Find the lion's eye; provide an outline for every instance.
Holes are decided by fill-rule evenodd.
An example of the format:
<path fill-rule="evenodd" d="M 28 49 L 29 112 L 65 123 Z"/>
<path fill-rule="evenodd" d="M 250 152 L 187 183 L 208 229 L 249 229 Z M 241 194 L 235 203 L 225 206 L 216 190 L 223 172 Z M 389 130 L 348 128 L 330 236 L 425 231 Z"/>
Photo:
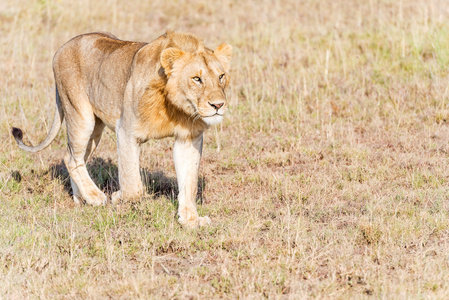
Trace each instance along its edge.
<path fill-rule="evenodd" d="M 226 74 L 222 74 L 219 76 L 219 80 L 222 81 L 225 75 Z"/>
<path fill-rule="evenodd" d="M 202 83 L 202 81 L 200 77 L 196 76 L 192 78 L 193 81 L 197 83 Z"/>

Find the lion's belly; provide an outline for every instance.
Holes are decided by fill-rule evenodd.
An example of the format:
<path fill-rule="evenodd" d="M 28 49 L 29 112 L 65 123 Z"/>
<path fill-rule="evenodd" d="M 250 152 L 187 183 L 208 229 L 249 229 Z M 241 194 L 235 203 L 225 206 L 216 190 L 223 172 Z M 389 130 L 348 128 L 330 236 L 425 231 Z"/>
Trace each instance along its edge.
<path fill-rule="evenodd" d="M 123 91 L 119 90 L 115 87 L 109 87 L 98 83 L 94 81 L 89 90 L 89 100 L 95 115 L 103 121 L 110 129 L 115 130 L 115 125 L 121 114 L 121 109 L 123 101 L 122 97 Z"/>
<path fill-rule="evenodd" d="M 120 115 L 115 114 L 111 114 L 109 110 L 108 113 L 106 113 L 100 110 L 96 109 L 94 109 L 94 113 L 99 119 L 103 121 L 107 127 L 114 131 L 115 131 L 116 124 L 120 116 Z"/>

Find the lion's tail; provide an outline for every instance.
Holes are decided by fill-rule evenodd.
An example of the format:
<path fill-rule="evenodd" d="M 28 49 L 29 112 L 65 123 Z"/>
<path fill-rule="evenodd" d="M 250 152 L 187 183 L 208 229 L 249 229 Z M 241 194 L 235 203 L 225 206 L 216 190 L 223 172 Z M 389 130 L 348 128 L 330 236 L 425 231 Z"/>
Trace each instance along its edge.
<path fill-rule="evenodd" d="M 24 150 L 28 152 L 32 152 L 34 153 L 42 150 L 49 146 L 54 139 L 57 135 L 60 129 L 62 122 L 64 118 L 64 112 L 63 112 L 59 95 L 57 88 L 56 89 L 56 106 L 55 110 L 53 123 L 49 132 L 47 136 L 44 141 L 42 141 L 39 145 L 35 146 L 30 146 L 23 143 L 23 133 L 21 129 L 14 127 L 12 129 L 12 133 L 19 147 Z"/>

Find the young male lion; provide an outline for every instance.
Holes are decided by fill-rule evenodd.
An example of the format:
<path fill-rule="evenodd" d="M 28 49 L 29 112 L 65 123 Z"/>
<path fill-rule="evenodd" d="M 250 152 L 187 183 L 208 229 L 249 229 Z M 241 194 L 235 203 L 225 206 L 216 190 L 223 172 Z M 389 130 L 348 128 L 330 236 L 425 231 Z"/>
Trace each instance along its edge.
<path fill-rule="evenodd" d="M 211 125 L 220 123 L 227 108 L 225 90 L 230 81 L 229 72 L 232 47 L 224 43 L 213 51 L 205 47 L 200 39 L 190 34 L 169 31 L 150 43 L 123 41 L 108 33 L 91 33 L 78 36 L 65 43 L 54 56 L 53 67 L 56 85 L 56 106 L 53 124 L 46 139 L 35 147 L 25 145 L 22 140 L 23 135 L 21 129 L 13 128 L 12 132 L 20 148 L 30 152 L 37 152 L 47 147 L 57 135 L 64 117 L 67 125 L 68 151 L 64 158 L 70 177 L 74 202 L 84 201 L 93 205 L 105 205 L 107 198 L 91 179 L 86 168 L 86 162 L 99 143 L 103 129 L 106 125 L 117 133 L 118 165 L 120 190 L 112 195 L 112 203 L 139 199 L 143 192 L 139 168 L 139 145 L 151 138 L 158 139 L 171 136 L 176 137 L 173 152 L 179 190 L 179 222 L 189 228 L 210 223 L 209 217 L 199 217 L 196 208 L 197 181 L 203 141 L 203 131 Z"/>

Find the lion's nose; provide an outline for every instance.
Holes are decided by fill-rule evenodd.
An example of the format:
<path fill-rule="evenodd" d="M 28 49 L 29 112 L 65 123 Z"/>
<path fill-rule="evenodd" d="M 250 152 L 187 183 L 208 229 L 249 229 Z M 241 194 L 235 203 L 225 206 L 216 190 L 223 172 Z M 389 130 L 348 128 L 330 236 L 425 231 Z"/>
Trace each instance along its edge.
<path fill-rule="evenodd" d="M 224 102 L 212 103 L 208 102 L 211 106 L 217 110 L 221 108 L 224 104 Z"/>

